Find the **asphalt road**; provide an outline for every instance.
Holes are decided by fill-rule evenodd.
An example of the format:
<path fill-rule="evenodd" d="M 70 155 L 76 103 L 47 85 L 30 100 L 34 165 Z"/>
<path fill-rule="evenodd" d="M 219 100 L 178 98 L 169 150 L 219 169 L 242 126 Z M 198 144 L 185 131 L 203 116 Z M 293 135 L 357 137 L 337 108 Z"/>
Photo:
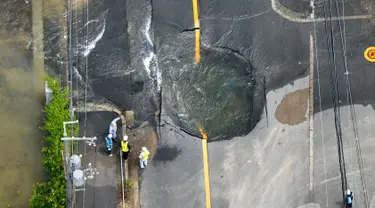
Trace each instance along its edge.
<path fill-rule="evenodd" d="M 201 141 L 182 132 L 177 128 L 167 116 L 162 116 L 162 126 L 160 130 L 160 136 L 157 151 L 154 160 L 150 162 L 147 168 L 141 171 L 140 178 L 140 199 L 142 208 L 155 207 L 184 207 L 188 208 L 201 207 L 205 207 L 205 201 L 203 175 L 203 165 L 202 158 Z"/>
<path fill-rule="evenodd" d="M 277 206 L 294 207 L 305 205 L 311 202 L 309 191 L 309 151 L 308 124 L 306 120 L 294 126 L 278 123 L 275 118 L 275 110 L 284 95 L 308 87 L 309 44 L 309 26 L 287 21 L 272 11 L 270 2 L 264 1 L 239 1 L 235 4 L 227 1 L 200 1 L 201 38 L 203 47 L 223 47 L 232 49 L 237 51 L 249 60 L 254 69 L 259 88 L 263 90 L 261 78 L 266 77 L 267 104 L 268 118 L 263 114 L 261 120 L 252 132 L 245 137 L 237 138 L 228 141 L 208 143 L 211 184 L 211 195 L 212 207 L 246 207 L 250 205 L 254 207 L 273 207 Z M 163 113 L 159 149 L 161 155 L 163 151 L 162 146 L 171 146 L 182 150 L 180 154 L 171 161 L 166 161 L 162 163 L 155 161 L 142 173 L 141 188 L 141 201 L 142 207 L 205 207 L 204 188 L 201 155 L 201 145 L 199 139 L 190 137 L 180 132 L 167 115 Z M 193 27 L 191 4 L 187 2 L 177 4 L 167 0 L 154 2 L 154 24 L 156 40 L 156 46 L 160 45 L 159 54 L 163 61 L 158 65 L 163 68 L 163 62 L 169 62 L 166 50 L 174 46 L 194 45 L 194 33 L 190 32 L 180 34 L 181 30 L 188 29 Z M 255 109 L 264 112 L 264 99 L 262 92 L 257 92 Z M 192 47 L 178 47 L 175 51 L 187 55 L 193 62 L 194 52 Z M 163 102 L 164 107 L 168 108 L 168 102 Z M 308 100 L 307 96 L 299 99 Z M 168 11 L 164 6 L 168 4 Z M 302 115 L 307 113 L 306 108 Z"/>
<path fill-rule="evenodd" d="M 262 77 L 266 77 L 267 105 L 267 116 L 260 100 L 258 110 L 263 111 L 261 120 L 252 132 L 246 136 L 208 144 L 211 185 L 211 207 L 342 207 L 342 195 L 333 112 L 330 72 L 333 68 L 329 63 L 329 55 L 327 47 L 327 34 L 324 22 L 315 24 L 309 23 L 301 24 L 284 19 L 272 10 L 271 1 L 235 1 L 237 2 L 220 1 L 200 1 L 201 40 L 204 47 L 226 47 L 237 51 L 250 60 L 259 86 Z M 363 191 L 357 157 L 349 109 L 346 105 L 347 87 L 344 73 L 345 69 L 341 41 L 345 39 L 348 59 L 348 68 L 356 119 L 364 164 L 365 182 L 370 204 L 374 194 L 371 160 L 373 156 L 371 149 L 373 143 L 371 126 L 374 82 L 372 74 L 373 65 L 365 61 L 362 55 L 365 48 L 375 42 L 371 34 L 373 26 L 368 20 L 345 20 L 345 36 L 340 35 L 337 21 L 333 22 L 333 35 L 335 39 L 336 64 L 338 71 L 338 86 L 340 97 L 342 130 L 346 163 L 348 184 L 354 193 L 356 207 L 364 207 Z M 170 161 L 153 161 L 148 169 L 143 172 L 141 183 L 141 195 L 142 207 L 201 207 L 205 204 L 200 142 L 180 132 L 167 115 L 163 114 L 163 119 L 169 123 L 161 128 L 159 150 L 162 155 L 164 146 L 176 148 L 182 150 L 177 157 Z M 167 0 L 155 2 L 153 6 L 156 43 L 162 45 L 171 40 L 177 45 L 193 43 L 194 32 L 179 36 L 180 30 L 193 28 L 191 3 L 186 2 L 177 4 Z M 276 110 L 286 94 L 309 87 L 309 52 L 315 53 L 314 68 L 314 114 L 313 137 L 309 139 L 309 122 L 306 120 L 296 125 L 282 124 L 276 115 Z M 361 15 L 361 9 L 352 1 L 347 4 L 354 9 L 346 11 L 348 15 Z M 194 53 L 193 47 L 179 48 L 184 54 Z M 309 46 L 309 37 L 311 32 L 314 36 L 315 43 L 313 50 Z M 317 8 L 317 14 L 325 14 Z M 168 61 L 168 57 L 162 56 L 164 61 Z M 333 16 L 337 15 L 337 11 L 332 11 Z M 312 167 L 309 155 L 312 154 Z M 163 47 L 159 51 L 163 56 Z"/>
<path fill-rule="evenodd" d="M 285 19 L 273 11 L 272 1 L 258 0 L 247 1 L 205 0 L 199 2 L 199 11 L 202 48 L 226 48 L 239 54 L 250 62 L 256 85 L 253 100 L 253 108 L 259 122 L 247 136 L 234 138 L 226 141 L 208 143 L 212 207 L 300 207 L 341 207 L 342 195 L 335 134 L 330 73 L 333 68 L 330 62 L 326 38 L 331 31 L 326 29 L 325 23 L 299 23 Z M 194 41 L 192 5 L 190 1 L 177 2 L 170 0 L 152 1 L 152 6 L 130 1 L 112 0 L 107 2 L 96 1 L 92 3 L 90 19 L 95 19 L 104 14 L 106 26 L 103 36 L 89 55 L 89 77 L 93 96 L 103 97 L 123 108 L 136 108 L 137 112 L 147 109 L 146 113 L 137 115 L 137 119 L 154 118 L 155 103 L 151 100 L 158 96 L 153 87 L 155 80 L 150 74 L 157 73 L 146 66 L 152 62 L 143 62 L 133 57 L 147 55 L 143 48 L 149 36 L 153 42 L 149 44 L 157 55 L 159 67 L 164 73 L 179 73 L 178 69 L 188 69 L 194 63 Z M 166 111 L 174 103 L 167 103 L 171 95 L 162 90 L 162 111 L 158 148 L 155 158 L 141 174 L 140 193 L 142 207 L 204 207 L 206 202 L 204 191 L 202 152 L 200 140 L 183 132 Z M 333 23 L 333 35 L 335 39 L 336 64 L 338 72 L 338 86 L 341 106 L 347 105 L 347 88 L 342 43 L 346 44 L 349 76 L 354 107 L 357 113 L 356 119 L 362 151 L 368 196 L 371 204 L 374 193 L 372 158 L 372 121 L 373 90 L 375 82 L 372 70 L 373 66 L 364 60 L 362 56 L 364 49 L 375 41 L 372 35 L 373 25 L 367 20 L 345 20 L 345 36 L 339 33 L 340 28 L 336 19 Z M 341 117 L 348 182 L 355 195 L 355 205 L 363 208 L 362 186 L 355 145 L 348 108 L 341 107 Z M 104 207 L 114 200 L 114 182 L 105 177 L 115 177 L 115 162 L 100 153 L 100 147 L 105 144 L 99 140 L 99 153 L 95 164 L 105 173 L 103 177 L 87 183 L 89 202 L 102 203 Z M 308 98 L 310 53 L 315 54 L 314 65 L 314 113 L 313 138 L 309 137 L 309 127 L 307 102 Z M 93 122 L 87 134 L 104 136 L 111 115 L 94 114 L 88 121 Z M 356 1 L 347 1 L 345 15 L 369 14 Z M 282 5 L 293 11 L 306 12 L 306 2 L 282 1 Z M 149 17 L 147 11 L 152 11 L 152 23 L 153 33 L 147 33 L 147 28 L 139 28 Z M 321 4 L 316 6 L 316 17 L 327 17 L 327 13 Z M 162 83 L 162 89 L 171 89 L 174 84 L 166 81 Z M 314 47 L 310 49 L 310 33 L 314 36 Z M 332 4 L 332 15 L 337 17 L 337 12 Z M 126 18 L 135 20 L 129 23 Z"/>
<path fill-rule="evenodd" d="M 315 25 L 316 53 L 314 84 L 314 96 L 315 113 L 314 124 L 315 128 L 314 135 L 314 158 L 315 170 L 314 174 L 315 184 L 314 188 L 315 198 L 323 207 L 341 207 L 342 197 L 341 181 L 338 158 L 337 139 L 335 129 L 332 96 L 333 91 L 332 82 L 335 77 L 330 74 L 335 69 L 332 61 L 336 61 L 337 81 L 337 91 L 340 109 L 340 120 L 343 142 L 347 184 L 357 197 L 354 202 L 355 207 L 374 207 L 372 200 L 374 193 L 373 175 L 371 162 L 373 155 L 371 150 L 373 141 L 372 128 L 368 124 L 374 109 L 374 96 L 373 89 L 375 82 L 372 76 L 374 65 L 366 61 L 363 56 L 364 50 L 375 43 L 375 39 L 371 33 L 373 26 L 368 19 L 356 20 L 338 21 L 332 22 L 335 59 L 332 54 L 327 52 L 329 47 L 326 46 L 332 43 L 327 38 L 331 34 L 330 24 L 320 23 Z M 365 205 L 364 189 L 367 191 L 368 206 Z M 363 168 L 359 167 L 358 158 L 363 158 Z M 358 143 L 355 134 L 354 127 L 358 129 Z M 333 10 L 332 15 L 337 15 L 337 11 Z M 343 10 L 338 10 L 341 15 Z M 354 112 L 356 117 L 351 117 Z M 352 14 L 349 9 L 348 15 Z M 360 148 L 355 147 L 359 144 Z"/>

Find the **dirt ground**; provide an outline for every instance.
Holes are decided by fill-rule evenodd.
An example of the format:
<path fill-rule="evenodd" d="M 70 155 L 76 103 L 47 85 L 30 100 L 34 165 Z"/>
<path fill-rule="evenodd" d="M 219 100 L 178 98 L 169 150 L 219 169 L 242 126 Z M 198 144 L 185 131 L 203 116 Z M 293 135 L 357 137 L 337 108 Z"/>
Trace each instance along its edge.
<path fill-rule="evenodd" d="M 140 201 L 131 201 L 134 200 L 138 200 L 139 196 L 134 197 L 134 195 L 139 195 L 139 181 L 142 173 L 139 168 L 139 160 L 138 158 L 142 147 L 145 146 L 149 150 L 150 154 L 149 159 L 149 163 L 154 157 L 156 152 L 158 136 L 153 126 L 152 126 L 147 122 L 143 122 L 140 126 L 134 129 L 127 131 L 132 149 L 129 158 L 128 168 L 129 168 L 129 178 L 132 184 L 132 190 L 129 194 L 129 199 L 128 203 L 134 206 L 130 207 L 140 207 Z"/>
<path fill-rule="evenodd" d="M 289 93 L 283 97 L 282 101 L 280 103 L 277 107 L 275 114 L 275 118 L 281 123 L 285 124 L 294 125 L 304 122 L 307 119 L 306 114 L 307 109 L 308 105 L 308 101 L 309 89 L 307 88 L 305 89 L 299 90 Z"/>

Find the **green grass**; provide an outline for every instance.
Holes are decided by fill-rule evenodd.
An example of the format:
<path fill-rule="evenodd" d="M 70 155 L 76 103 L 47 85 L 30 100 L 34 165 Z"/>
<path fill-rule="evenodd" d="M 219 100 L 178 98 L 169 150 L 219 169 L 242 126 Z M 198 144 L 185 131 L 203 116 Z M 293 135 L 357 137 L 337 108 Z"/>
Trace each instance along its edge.
<path fill-rule="evenodd" d="M 57 79 L 46 77 L 47 84 L 53 92 L 51 103 L 46 105 L 44 110 L 45 116 L 43 123 L 42 130 L 46 132 L 47 136 L 43 139 L 42 158 L 42 163 L 48 175 L 47 182 L 34 184 L 32 198 L 31 196 L 29 206 L 32 208 L 66 208 L 66 184 L 64 168 L 64 162 L 62 157 L 63 143 L 60 138 L 63 136 L 63 121 L 70 121 L 69 102 L 69 90 L 61 88 L 60 83 Z M 75 126 L 75 132 L 79 132 L 77 126 Z M 67 128 L 68 132 L 71 128 Z"/>

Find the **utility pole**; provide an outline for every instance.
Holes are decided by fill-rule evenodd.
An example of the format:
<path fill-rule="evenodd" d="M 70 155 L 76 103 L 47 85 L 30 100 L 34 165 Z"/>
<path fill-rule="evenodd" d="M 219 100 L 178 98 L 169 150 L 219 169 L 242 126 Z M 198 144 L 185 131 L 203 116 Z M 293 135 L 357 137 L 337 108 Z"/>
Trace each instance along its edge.
<path fill-rule="evenodd" d="M 72 184 L 70 176 L 69 163 L 68 163 L 70 156 L 68 145 L 68 140 L 64 140 L 64 157 L 65 167 L 67 167 L 66 178 L 66 194 L 67 204 L 67 208 L 71 208 L 72 196 L 72 191 L 71 193 L 72 188 Z M 78 123 L 78 120 L 74 121 L 63 122 L 64 131 L 63 136 L 66 137 L 67 137 L 66 125 L 69 125 Z M 70 133 L 73 134 L 73 132 Z"/>
<path fill-rule="evenodd" d="M 78 156 L 74 154 L 70 157 L 69 146 L 69 142 L 79 141 L 83 141 L 90 146 L 96 147 L 96 143 L 94 142 L 98 139 L 95 137 L 76 137 L 72 136 L 67 138 L 67 125 L 78 124 L 79 120 L 74 120 L 76 121 L 71 121 L 63 122 L 64 131 L 63 136 L 60 140 L 64 142 L 64 161 L 66 169 L 66 188 L 67 204 L 67 208 L 72 208 L 73 196 L 76 191 L 84 191 L 84 188 L 80 188 L 76 189 L 76 185 L 74 183 L 74 173 L 81 174 L 83 180 L 79 181 L 83 186 L 84 180 L 89 179 L 93 179 L 95 175 L 99 174 L 96 168 L 92 167 L 91 163 L 88 164 L 88 168 L 81 170 L 79 168 L 73 169 L 70 163 L 70 159 Z M 78 162 L 80 168 L 80 159 Z"/>

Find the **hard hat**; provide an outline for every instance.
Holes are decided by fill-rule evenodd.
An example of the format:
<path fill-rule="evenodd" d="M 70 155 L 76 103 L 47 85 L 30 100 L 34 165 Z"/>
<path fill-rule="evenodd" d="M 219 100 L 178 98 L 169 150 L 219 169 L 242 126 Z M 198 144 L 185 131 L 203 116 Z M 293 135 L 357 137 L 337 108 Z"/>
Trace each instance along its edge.
<path fill-rule="evenodd" d="M 112 136 L 114 135 L 110 134 L 107 136 L 111 139 L 114 137 Z"/>
<path fill-rule="evenodd" d="M 352 192 L 348 189 L 346 193 L 348 195 L 352 194 L 350 193 Z"/>
<path fill-rule="evenodd" d="M 111 123 L 112 126 L 116 126 L 116 123 L 114 122 Z"/>
<path fill-rule="evenodd" d="M 147 148 L 143 146 L 142 148 L 141 148 L 143 152 L 148 152 Z"/>
<path fill-rule="evenodd" d="M 126 135 L 124 136 L 123 137 L 123 141 L 128 141 L 128 136 Z"/>

